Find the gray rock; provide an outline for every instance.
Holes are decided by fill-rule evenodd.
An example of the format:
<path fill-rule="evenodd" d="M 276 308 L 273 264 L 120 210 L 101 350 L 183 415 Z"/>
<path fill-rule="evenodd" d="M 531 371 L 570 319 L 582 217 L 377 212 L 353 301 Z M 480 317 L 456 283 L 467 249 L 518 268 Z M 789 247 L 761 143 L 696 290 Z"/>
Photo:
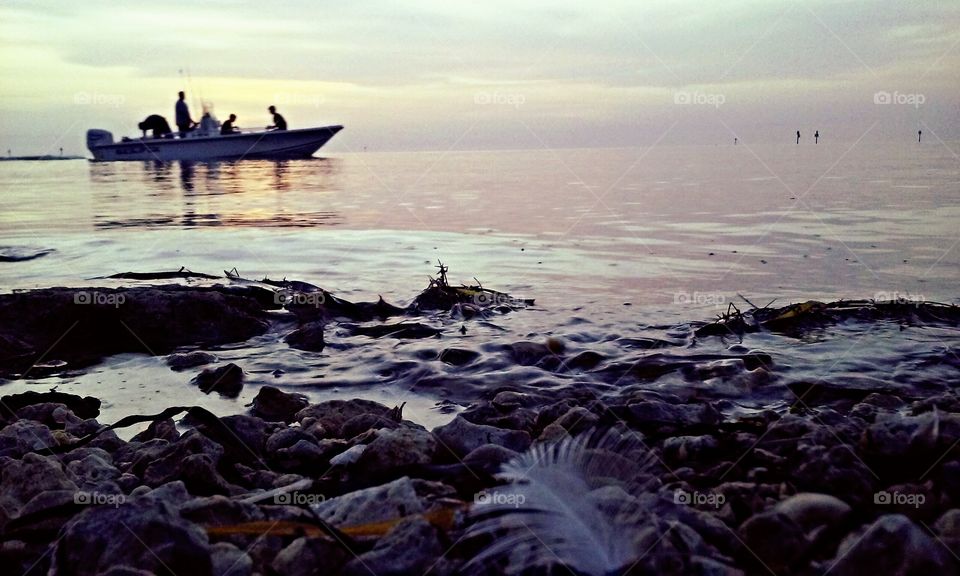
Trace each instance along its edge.
<path fill-rule="evenodd" d="M 531 439 L 529 433 L 523 431 L 502 429 L 484 425 L 475 424 L 458 415 L 449 423 L 434 429 L 433 434 L 439 443 L 441 452 L 451 452 L 458 457 L 462 457 L 484 444 L 495 444 L 519 452 L 527 450 L 531 444 Z"/>
<path fill-rule="evenodd" d="M 580 405 L 572 408 L 554 422 L 560 425 L 572 435 L 577 435 L 595 426 L 600 421 L 598 416 Z"/>
<path fill-rule="evenodd" d="M 53 446 L 57 444 L 52 433 L 44 424 L 31 420 L 18 420 L 0 430 L 0 457 L 5 456 L 18 458 L 29 452 L 33 452 L 44 448 Z"/>
<path fill-rule="evenodd" d="M 325 346 L 324 333 L 325 322 L 320 320 L 306 323 L 293 332 L 287 335 L 284 340 L 293 348 L 311 352 L 322 352 Z"/>
<path fill-rule="evenodd" d="M 397 428 L 400 424 L 392 419 L 384 416 L 373 414 L 362 414 L 349 419 L 340 427 L 340 436 L 345 439 L 352 439 L 368 431 L 386 428 Z"/>
<path fill-rule="evenodd" d="M 242 390 L 244 378 L 244 373 L 241 367 L 233 363 L 230 363 L 225 365 L 214 368 L 209 368 L 205 369 L 192 380 L 192 383 L 199 387 L 204 393 L 216 392 L 222 396 L 233 398 L 237 397 Z"/>
<path fill-rule="evenodd" d="M 655 400 L 649 400 L 628 405 L 630 421 L 643 428 L 669 426 L 683 428 L 695 426 L 714 425 L 720 420 L 720 416 L 716 409 L 710 404 L 672 404 L 667 402 Z"/>
<path fill-rule="evenodd" d="M 154 439 L 162 439 L 171 442 L 175 442 L 179 439 L 180 435 L 172 418 L 158 420 L 153 422 L 143 431 L 134 436 L 131 440 L 133 442 L 145 442 Z"/>
<path fill-rule="evenodd" d="M 418 496 L 413 482 L 407 477 L 403 477 L 389 483 L 353 492 L 322 502 L 316 506 L 315 510 L 320 517 L 336 526 L 347 526 L 389 520 L 423 512 L 423 506 Z"/>
<path fill-rule="evenodd" d="M 325 429 L 337 437 L 341 437 L 340 432 L 342 425 L 352 418 L 364 414 L 372 414 L 388 418 L 391 410 L 386 406 L 369 400 L 357 399 L 351 400 L 331 400 L 308 406 L 296 414 L 296 420 L 302 422 L 307 418 L 312 418 L 320 422 Z"/>
<path fill-rule="evenodd" d="M 796 523 L 807 533 L 820 526 L 839 523 L 846 519 L 852 510 L 850 506 L 838 498 L 827 494 L 815 493 L 798 493 L 778 503 L 774 508 L 775 512 L 783 513 Z"/>
<path fill-rule="evenodd" d="M 433 460 L 438 448 L 437 442 L 431 433 L 421 428 L 409 427 L 405 426 L 395 429 L 382 429 L 378 431 L 377 438 L 370 444 L 360 457 L 357 463 L 358 474 L 374 477 L 381 477 L 393 470 L 407 466 L 419 464 L 430 464 Z"/>
<path fill-rule="evenodd" d="M 944 513 L 935 523 L 934 528 L 938 534 L 941 541 L 951 549 L 955 555 L 960 555 L 960 509 L 954 508 Z"/>
<path fill-rule="evenodd" d="M 444 551 L 438 538 L 437 530 L 423 518 L 415 517 L 403 520 L 378 541 L 373 549 L 350 561 L 344 566 L 343 573 L 349 576 L 368 576 L 371 572 L 379 576 L 402 576 L 410 574 L 425 574 L 439 558 Z"/>
<path fill-rule="evenodd" d="M 227 542 L 218 542 L 210 546 L 212 569 L 213 576 L 251 576 L 253 572 L 253 562 L 250 556 L 245 552 L 236 546 Z"/>
<path fill-rule="evenodd" d="M 232 524 L 236 524 L 264 519 L 264 515 L 260 508 L 254 504 L 237 501 L 220 495 L 206 497 L 194 498 L 182 504 L 179 508 L 180 516 L 200 525 L 213 526 Z"/>
<path fill-rule="evenodd" d="M 200 351 L 194 351 L 186 353 L 178 353 L 170 354 L 166 360 L 167 365 L 173 370 L 180 371 L 216 362 L 217 358 L 215 355 Z"/>
<path fill-rule="evenodd" d="M 840 576 L 858 576 L 864 574 L 896 574 L 900 576 L 926 576 L 932 574 L 956 574 L 960 567 L 947 549 L 906 517 L 898 514 L 881 516 L 873 523 L 849 535 L 841 542 L 831 573 Z"/>
<path fill-rule="evenodd" d="M 20 460 L 7 460 L 0 471 L 0 506 L 11 516 L 16 515 L 24 505 L 37 495 L 44 492 L 63 490 L 77 492 L 77 485 L 70 480 L 59 461 L 51 456 L 44 456 L 34 453 L 28 453 Z"/>
<path fill-rule="evenodd" d="M 319 538 L 298 538 L 277 554 L 272 564 L 273 572 L 287 576 L 322 576 L 339 573 L 340 569 L 351 555 L 338 543 Z"/>
<path fill-rule="evenodd" d="M 485 444 L 474 449 L 463 458 L 463 462 L 472 467 L 486 471 L 491 474 L 498 471 L 502 465 L 519 456 L 519 453 L 504 447 L 493 444 Z"/>
<path fill-rule="evenodd" d="M 211 558 L 206 533 L 202 528 L 181 518 L 169 503 L 154 498 L 144 497 L 115 506 L 91 506 L 65 526 L 61 537 L 54 546 L 50 576 L 95 576 L 115 567 L 124 566 L 161 574 L 171 573 L 207 576 L 212 574 Z"/>
<path fill-rule="evenodd" d="M 668 438 L 663 445 L 663 451 L 664 457 L 668 462 L 675 463 L 683 463 L 691 460 L 696 461 L 702 460 L 717 452 L 719 444 L 713 436 L 707 435 L 702 436 L 679 436 Z"/>
<path fill-rule="evenodd" d="M 297 393 L 288 393 L 271 386 L 262 386 L 253 400 L 251 411 L 254 415 L 268 421 L 278 421 L 288 423 L 293 422 L 297 413 L 309 405 L 309 400 L 305 395 Z"/>
<path fill-rule="evenodd" d="M 787 515 L 772 510 L 750 517 L 739 529 L 740 537 L 751 554 L 756 556 L 770 570 L 778 574 L 790 571 L 799 571 L 798 561 L 806 553 L 809 543 L 802 528 Z"/>

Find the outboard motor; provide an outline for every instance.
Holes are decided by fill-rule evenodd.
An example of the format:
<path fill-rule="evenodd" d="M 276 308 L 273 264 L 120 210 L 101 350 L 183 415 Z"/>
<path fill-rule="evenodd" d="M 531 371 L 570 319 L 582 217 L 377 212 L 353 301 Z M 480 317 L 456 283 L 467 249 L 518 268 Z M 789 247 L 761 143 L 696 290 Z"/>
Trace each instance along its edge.
<path fill-rule="evenodd" d="M 86 134 L 86 142 L 88 150 L 93 151 L 93 148 L 97 146 L 113 144 L 113 137 L 111 132 L 105 130 L 95 129 L 89 129 Z"/>

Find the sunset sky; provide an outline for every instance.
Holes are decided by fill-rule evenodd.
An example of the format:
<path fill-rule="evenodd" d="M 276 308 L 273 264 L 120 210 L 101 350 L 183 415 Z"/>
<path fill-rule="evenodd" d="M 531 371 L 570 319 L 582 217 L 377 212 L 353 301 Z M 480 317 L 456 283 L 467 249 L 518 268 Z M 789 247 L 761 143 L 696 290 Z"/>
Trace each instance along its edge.
<path fill-rule="evenodd" d="M 84 131 L 94 126 L 133 136 L 138 121 L 155 112 L 172 119 L 176 91 L 186 89 L 196 119 L 200 98 L 213 102 L 219 118 L 235 112 L 243 129 L 268 125 L 267 105 L 275 103 L 293 128 L 333 123 L 348 127 L 326 150 L 465 149 L 626 146 L 662 143 L 729 144 L 735 135 L 745 142 L 789 141 L 795 131 L 820 131 L 826 141 L 914 138 L 920 126 L 932 141 L 960 139 L 960 2 L 734 0 L 710 3 L 698 1 L 533 1 L 361 0 L 354 2 L 294 1 L 268 3 L 221 0 L 204 2 L 4 1 L 0 7 L 0 147 L 19 153 L 83 152 Z"/>

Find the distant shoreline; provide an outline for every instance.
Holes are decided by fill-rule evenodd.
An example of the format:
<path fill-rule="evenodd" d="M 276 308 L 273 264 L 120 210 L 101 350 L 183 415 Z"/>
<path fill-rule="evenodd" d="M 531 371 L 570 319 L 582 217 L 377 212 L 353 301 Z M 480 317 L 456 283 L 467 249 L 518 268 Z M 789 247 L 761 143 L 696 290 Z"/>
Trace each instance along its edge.
<path fill-rule="evenodd" d="M 42 161 L 65 160 L 81 160 L 86 157 L 77 155 L 67 156 L 41 155 L 30 155 L 26 156 L 16 156 L 0 157 L 0 161 Z"/>

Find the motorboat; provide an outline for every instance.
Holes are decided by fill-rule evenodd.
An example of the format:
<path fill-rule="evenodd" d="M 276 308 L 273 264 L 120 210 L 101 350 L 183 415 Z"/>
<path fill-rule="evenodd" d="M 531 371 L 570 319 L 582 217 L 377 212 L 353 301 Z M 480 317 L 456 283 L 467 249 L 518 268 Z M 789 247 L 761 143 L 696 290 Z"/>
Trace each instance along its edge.
<path fill-rule="evenodd" d="M 176 133 L 157 137 L 123 138 L 116 143 L 111 132 L 98 129 L 88 129 L 86 136 L 87 147 L 95 161 L 205 161 L 212 160 L 309 158 L 344 127 L 339 125 L 287 130 L 266 130 L 220 134 L 218 121 L 209 124 L 187 132 L 178 138 Z"/>

